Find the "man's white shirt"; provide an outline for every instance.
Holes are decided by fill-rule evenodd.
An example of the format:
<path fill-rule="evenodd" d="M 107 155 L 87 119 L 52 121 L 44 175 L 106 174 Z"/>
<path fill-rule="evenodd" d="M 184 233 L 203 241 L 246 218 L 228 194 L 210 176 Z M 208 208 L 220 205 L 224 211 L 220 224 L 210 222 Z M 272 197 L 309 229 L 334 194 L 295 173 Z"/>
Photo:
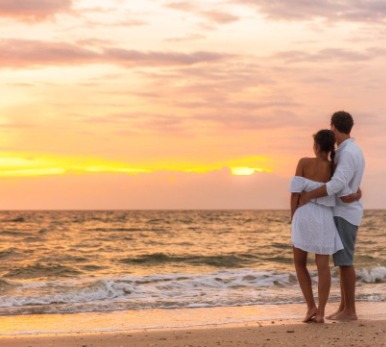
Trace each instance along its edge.
<path fill-rule="evenodd" d="M 352 138 L 349 138 L 341 143 L 337 149 L 335 158 L 336 168 L 332 178 L 326 185 L 328 195 L 337 195 L 336 204 L 334 208 L 334 216 L 338 216 L 343 218 L 353 225 L 359 226 L 363 215 L 363 206 L 360 200 L 350 203 L 345 203 L 341 201 L 340 196 L 344 196 L 354 192 L 357 192 L 363 176 L 365 165 L 364 157 L 362 151 Z"/>

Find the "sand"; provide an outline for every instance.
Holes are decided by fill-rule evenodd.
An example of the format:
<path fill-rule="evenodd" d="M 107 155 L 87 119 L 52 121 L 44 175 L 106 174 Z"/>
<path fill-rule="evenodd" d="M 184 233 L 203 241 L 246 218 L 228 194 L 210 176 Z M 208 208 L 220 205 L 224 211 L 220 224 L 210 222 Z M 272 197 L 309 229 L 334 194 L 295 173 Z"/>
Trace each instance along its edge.
<path fill-rule="evenodd" d="M 178 311 L 173 310 L 150 313 L 142 324 L 148 328 L 135 329 L 123 322 L 119 330 L 115 331 L 102 331 L 118 319 L 123 319 L 128 317 L 125 312 L 109 314 L 69 315 L 48 315 L 6 317 L 0 317 L 0 347 L 62 347 L 66 346 L 89 347 L 105 346 L 110 347 L 215 347 L 219 346 L 230 347 L 240 347 L 257 346 L 261 347 L 292 346 L 337 346 L 386 347 L 386 322 L 385 313 L 386 303 L 359 303 L 360 320 L 350 322 L 335 322 L 329 321 L 325 324 L 309 323 L 301 323 L 300 310 L 304 309 L 303 305 L 281 305 L 272 313 L 273 319 L 261 317 L 260 307 L 243 307 L 208 309 L 194 309 Z M 192 318 L 193 325 L 187 328 L 182 325 L 160 329 L 156 328 L 149 328 L 155 321 L 148 323 L 147 318 L 159 319 L 167 311 L 171 323 L 175 317 L 184 317 L 188 312 Z M 246 319 L 242 322 L 236 322 L 225 323 L 224 314 L 233 315 L 239 315 Z M 66 325 L 66 320 L 72 321 L 72 331 L 67 328 L 58 333 L 55 323 L 63 321 Z M 256 311 L 262 319 L 255 320 L 250 314 Z M 197 324 L 204 318 L 213 324 Z M 88 316 L 88 328 L 82 325 Z M 295 318 L 293 312 L 299 312 Z M 31 326 L 31 331 L 25 330 Z M 215 325 L 216 320 L 221 323 Z M 30 325 L 34 321 L 36 325 Z M 8 330 L 14 332 L 8 334 Z"/>
<path fill-rule="evenodd" d="M 308 324 L 285 324 L 272 321 L 271 326 L 257 324 L 241 327 L 227 327 L 221 326 L 217 327 L 193 329 L 181 329 L 153 331 L 86 334 L 47 336 L 4 337 L 0 339 L 1 346 L 8 347 L 29 347 L 52 346 L 59 347 L 66 346 L 95 347 L 99 346 L 116 347 L 128 346 L 139 347 L 209 347 L 214 346 L 234 347 L 257 346 L 262 347 L 267 346 L 342 346 L 346 347 L 350 346 L 375 347 L 386 346 L 386 321 L 368 321 L 361 320 L 353 322 L 349 322 L 321 324 L 312 323 Z"/>

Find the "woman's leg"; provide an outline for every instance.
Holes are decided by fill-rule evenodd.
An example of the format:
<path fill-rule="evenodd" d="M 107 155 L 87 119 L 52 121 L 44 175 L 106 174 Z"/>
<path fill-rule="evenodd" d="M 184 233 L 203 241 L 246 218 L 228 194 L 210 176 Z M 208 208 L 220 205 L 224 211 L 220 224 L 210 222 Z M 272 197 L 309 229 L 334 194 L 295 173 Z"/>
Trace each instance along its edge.
<path fill-rule="evenodd" d="M 293 250 L 294 262 L 298 280 L 301 289 L 307 304 L 307 312 L 305 318 L 302 322 L 307 322 L 313 319 L 317 312 L 317 308 L 315 302 L 312 289 L 312 285 L 311 278 L 309 272 L 307 268 L 307 259 L 308 253 L 300 249 L 294 247 Z"/>
<path fill-rule="evenodd" d="M 316 322 L 320 323 L 324 323 L 325 309 L 328 299 L 330 291 L 331 283 L 331 275 L 329 263 L 329 255 L 322 255 L 316 254 L 315 257 L 318 273 L 318 295 L 319 299 L 318 310 L 315 319 Z"/>

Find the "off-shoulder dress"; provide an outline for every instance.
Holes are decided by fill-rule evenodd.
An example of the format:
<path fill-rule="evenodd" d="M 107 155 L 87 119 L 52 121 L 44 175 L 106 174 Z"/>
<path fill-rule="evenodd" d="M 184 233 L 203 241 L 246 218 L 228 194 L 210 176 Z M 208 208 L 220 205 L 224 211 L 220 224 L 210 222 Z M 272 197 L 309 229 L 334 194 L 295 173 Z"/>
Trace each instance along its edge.
<path fill-rule="evenodd" d="M 291 232 L 292 245 L 307 252 L 318 254 L 330 255 L 336 253 L 338 250 L 343 249 L 343 246 L 333 219 L 333 206 L 335 206 L 335 195 L 331 196 L 327 196 L 313 200 L 309 203 L 297 208 L 292 219 Z M 290 187 L 290 191 L 294 193 L 300 193 L 303 191 L 311 191 L 323 185 L 324 183 L 315 181 L 299 176 L 295 176 L 291 178 Z"/>

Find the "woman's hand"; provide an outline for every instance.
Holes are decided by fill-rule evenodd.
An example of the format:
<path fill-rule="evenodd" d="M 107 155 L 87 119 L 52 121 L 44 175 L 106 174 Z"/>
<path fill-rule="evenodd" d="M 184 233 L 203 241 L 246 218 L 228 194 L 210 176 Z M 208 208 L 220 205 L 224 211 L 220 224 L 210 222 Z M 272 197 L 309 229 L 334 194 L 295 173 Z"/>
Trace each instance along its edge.
<path fill-rule="evenodd" d="M 360 188 L 359 188 L 357 192 L 346 196 L 340 197 L 341 201 L 345 203 L 351 203 L 360 200 L 362 196 L 362 192 Z"/>

